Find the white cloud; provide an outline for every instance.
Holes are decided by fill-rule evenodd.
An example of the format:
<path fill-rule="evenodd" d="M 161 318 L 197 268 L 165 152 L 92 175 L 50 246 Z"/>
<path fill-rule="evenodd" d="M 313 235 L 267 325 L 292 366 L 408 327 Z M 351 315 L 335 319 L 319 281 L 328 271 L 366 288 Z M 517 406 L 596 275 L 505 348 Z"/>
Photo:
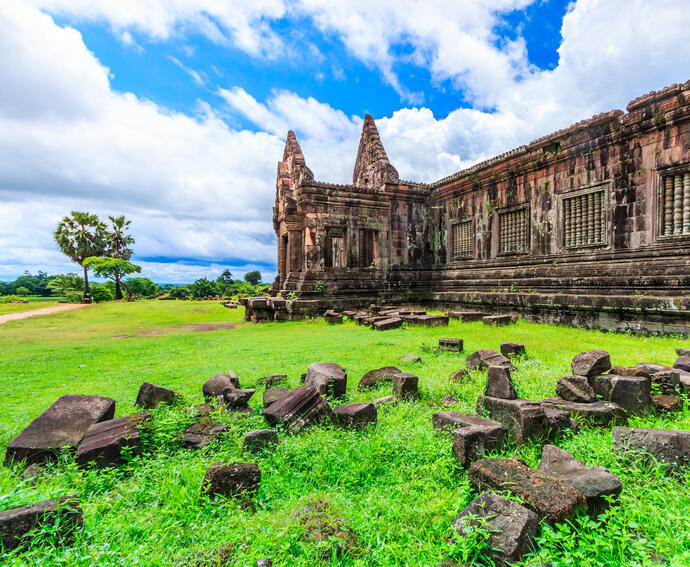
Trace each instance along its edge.
<path fill-rule="evenodd" d="M 206 74 L 202 71 L 197 71 L 187 66 L 183 63 L 177 58 L 169 55 L 167 57 L 170 61 L 187 74 L 193 79 L 194 83 L 198 86 L 204 86 L 208 82 L 208 78 Z"/>

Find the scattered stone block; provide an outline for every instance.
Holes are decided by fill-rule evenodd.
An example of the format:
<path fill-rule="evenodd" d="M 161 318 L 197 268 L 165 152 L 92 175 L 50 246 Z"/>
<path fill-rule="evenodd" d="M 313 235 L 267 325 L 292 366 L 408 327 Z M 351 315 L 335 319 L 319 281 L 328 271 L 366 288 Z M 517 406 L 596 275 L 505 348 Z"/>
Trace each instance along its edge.
<path fill-rule="evenodd" d="M 506 357 L 491 349 L 481 349 L 469 355 L 466 359 L 466 367 L 469 369 L 482 369 L 487 368 L 490 366 L 505 366 L 512 371 L 516 370 L 516 367 Z"/>
<path fill-rule="evenodd" d="M 331 309 L 327 311 L 324 315 L 325 322 L 329 324 L 338 324 L 343 323 L 343 315 Z"/>
<path fill-rule="evenodd" d="M 239 463 L 228 465 L 221 463 L 216 463 L 208 469 L 202 483 L 202 492 L 212 498 L 216 496 L 220 496 L 228 498 L 233 497 L 253 497 L 258 490 L 261 478 L 261 474 L 258 466 L 252 463 Z"/>
<path fill-rule="evenodd" d="M 664 411 L 670 413 L 680 412 L 683 408 L 683 400 L 679 396 L 659 394 L 657 395 L 652 395 L 652 402 L 656 411 Z"/>
<path fill-rule="evenodd" d="M 676 393 L 680 387 L 680 374 L 673 370 L 660 370 L 660 371 L 653 373 L 650 378 L 652 386 L 656 386 L 662 394 L 672 395 Z"/>
<path fill-rule="evenodd" d="M 585 403 L 589 403 L 598 401 L 597 395 L 590 385 L 587 377 L 583 376 L 566 376 L 559 379 L 556 386 L 556 394 L 566 401 Z"/>
<path fill-rule="evenodd" d="M 347 381 L 347 375 L 344 369 L 335 363 L 323 362 L 309 364 L 305 381 L 305 385 L 312 385 L 322 395 L 330 395 L 334 397 L 342 397 L 346 395 Z"/>
<path fill-rule="evenodd" d="M 396 401 L 395 397 L 391 395 L 392 396 L 387 396 L 378 398 L 372 401 L 376 406 L 380 405 L 385 405 L 394 404 Z"/>
<path fill-rule="evenodd" d="M 182 431 L 180 439 L 181 443 L 190 448 L 195 449 L 200 449 L 208 445 L 222 433 L 228 429 L 229 425 L 219 424 L 215 424 L 209 421 L 205 420 L 191 425 L 187 427 Z"/>
<path fill-rule="evenodd" d="M 216 407 L 209 403 L 201 403 L 203 404 L 198 404 L 187 409 L 195 416 L 198 417 L 204 417 L 210 415 L 216 411 Z"/>
<path fill-rule="evenodd" d="M 477 403 L 477 413 L 487 415 L 492 419 L 504 425 L 517 445 L 523 444 L 529 439 L 543 440 L 554 437 L 559 433 L 561 428 L 570 429 L 569 413 L 567 422 L 562 414 L 546 414 L 546 408 L 537 402 L 519 399 L 510 400 L 485 396 L 480 396 Z"/>
<path fill-rule="evenodd" d="M 690 431 L 619 427 L 615 427 L 613 437 L 614 447 L 628 453 L 632 451 L 650 456 L 659 461 L 668 464 L 672 472 L 681 472 L 681 470 L 690 466 Z"/>
<path fill-rule="evenodd" d="M 0 511 L 0 542 L 4 552 L 8 552 L 19 547 L 24 537 L 33 530 L 43 525 L 57 525 L 59 536 L 66 541 L 71 541 L 75 531 L 83 526 L 83 514 L 76 496 L 60 497 L 55 500 L 50 499 L 37 502 L 33 504 Z"/>
<path fill-rule="evenodd" d="M 361 390 L 374 386 L 380 382 L 392 382 L 394 376 L 402 371 L 393 366 L 387 366 L 381 368 L 369 371 L 359 380 L 358 389 Z"/>
<path fill-rule="evenodd" d="M 288 431 L 297 432 L 309 425 L 328 419 L 332 421 L 334 416 L 330 407 L 313 386 L 307 385 L 292 390 L 287 394 L 263 410 L 263 415 L 272 427 L 282 422 Z"/>
<path fill-rule="evenodd" d="M 569 453 L 553 445 L 545 445 L 542 450 L 542 455 L 538 470 L 551 475 L 568 485 L 578 490 L 584 494 L 589 511 L 594 514 L 599 514 L 608 508 L 608 502 L 607 497 L 616 497 L 622 492 L 622 484 L 619 478 L 603 467 L 589 467 L 577 460 Z"/>
<path fill-rule="evenodd" d="M 458 429 L 453 432 L 453 442 L 452 449 L 455 459 L 464 467 L 468 467 L 475 461 L 486 456 L 487 452 L 500 450 L 503 446 L 507 435 L 507 431 L 505 427 L 499 423 L 493 422 L 494 425 L 487 426 L 483 425 L 477 425 L 469 426 Z"/>
<path fill-rule="evenodd" d="M 549 398 L 538 402 L 545 407 L 550 407 L 568 412 L 570 416 L 580 422 L 601 426 L 607 426 L 613 423 L 618 423 L 623 424 L 627 422 L 627 414 L 625 410 L 616 403 L 605 401 L 600 401 L 589 403 L 571 402 L 563 400 L 559 398 Z"/>
<path fill-rule="evenodd" d="M 459 402 L 459 399 L 454 396 L 451 395 L 447 395 L 442 398 L 440 403 L 444 406 L 451 406 Z"/>
<path fill-rule="evenodd" d="M 240 388 L 239 378 L 231 371 L 227 374 L 215 374 L 204 383 L 202 387 L 202 393 L 205 399 L 215 399 L 219 396 L 221 396 L 226 388 Z"/>
<path fill-rule="evenodd" d="M 515 322 L 515 319 L 510 315 L 495 315 L 493 316 L 485 316 L 482 318 L 482 322 L 488 325 L 505 326 Z"/>
<path fill-rule="evenodd" d="M 115 411 L 115 400 L 107 397 L 69 394 L 61 396 L 12 440 L 7 446 L 5 464 L 25 459 L 27 463 L 41 463 L 57 456 L 62 448 L 76 448 L 83 438 L 89 427 L 95 423 L 112 419 Z"/>
<path fill-rule="evenodd" d="M 405 354 L 402 358 L 403 363 L 404 362 L 408 362 L 417 363 L 421 362 L 421 358 L 419 355 L 411 354 Z"/>
<path fill-rule="evenodd" d="M 680 348 L 676 348 L 676 352 L 679 357 L 690 357 L 690 348 L 684 348 L 678 347 Z"/>
<path fill-rule="evenodd" d="M 278 387 L 276 388 L 272 388 L 264 391 L 263 396 L 263 405 L 264 409 L 266 409 L 275 402 L 280 399 L 290 391 L 287 387 Z"/>
<path fill-rule="evenodd" d="M 269 429 L 257 430 L 246 433 L 244 437 L 244 445 L 245 449 L 251 452 L 258 452 L 269 449 L 277 445 L 279 441 L 277 432 Z"/>
<path fill-rule="evenodd" d="M 255 389 L 240 389 L 231 387 L 224 389 L 223 396 L 223 400 L 228 410 L 246 410 L 248 407 L 248 401 L 253 396 L 256 391 Z"/>
<path fill-rule="evenodd" d="M 497 398 L 510 399 L 517 399 L 517 394 L 511 376 L 509 368 L 505 366 L 489 366 L 487 383 L 485 391 L 485 396 L 489 396 Z"/>
<path fill-rule="evenodd" d="M 578 510 L 584 510 L 586 506 L 586 500 L 582 492 L 566 484 L 549 474 L 532 469 L 522 461 L 514 458 L 502 459 L 483 458 L 472 464 L 468 472 L 468 479 L 473 489 L 479 492 L 486 490 L 491 491 L 508 491 L 523 500 L 524 504 L 550 523 L 561 522 L 574 516 Z"/>
<path fill-rule="evenodd" d="M 257 382 L 258 385 L 264 385 L 268 388 L 271 388 L 287 380 L 287 374 L 271 374 L 271 375 L 258 379 Z"/>
<path fill-rule="evenodd" d="M 83 467 L 92 462 L 98 468 L 113 466 L 119 466 L 125 463 L 122 457 L 122 451 L 125 447 L 131 456 L 142 455 L 142 447 L 139 428 L 151 415 L 147 413 L 140 413 L 128 416 L 96 423 L 90 426 L 76 451 L 76 463 Z"/>
<path fill-rule="evenodd" d="M 391 317 L 383 320 L 377 321 L 373 323 L 373 328 L 377 330 L 388 330 L 396 328 L 401 327 L 403 323 L 402 319 L 398 317 Z"/>
<path fill-rule="evenodd" d="M 462 352 L 463 348 L 463 339 L 455 338 L 439 338 L 439 350 L 449 351 L 454 352 Z"/>
<path fill-rule="evenodd" d="M 514 357 L 525 356 L 526 354 L 525 345 L 519 343 L 509 342 L 503 342 L 500 346 L 500 353 L 504 356 L 509 358 Z"/>
<path fill-rule="evenodd" d="M 453 372 L 449 377 L 449 381 L 454 382 L 462 382 L 470 378 L 470 374 L 464 367 Z"/>
<path fill-rule="evenodd" d="M 447 316 L 439 315 L 431 315 L 429 314 L 417 315 L 414 314 L 405 318 L 406 321 L 413 324 L 416 324 L 427 327 L 446 326 L 448 325 L 449 319 Z"/>
<path fill-rule="evenodd" d="M 460 512 L 453 524 L 453 526 L 461 537 L 469 536 L 472 530 L 481 527 L 487 530 L 490 534 L 486 547 L 479 552 L 484 556 L 489 558 L 498 566 L 506 566 L 519 561 L 523 555 L 532 550 L 538 527 L 539 517 L 535 512 L 515 502 L 494 494 L 485 492 Z"/>
<path fill-rule="evenodd" d="M 690 373 L 690 353 L 689 355 L 681 356 L 677 359 L 673 366 L 673 368 L 682 370 Z"/>
<path fill-rule="evenodd" d="M 585 376 L 589 377 L 604 373 L 611 369 L 611 365 L 609 353 L 600 349 L 596 349 L 589 351 L 581 352 L 574 357 L 571 364 L 573 375 Z"/>
<path fill-rule="evenodd" d="M 475 321 L 479 321 L 487 315 L 483 312 L 475 311 L 452 311 L 445 314 L 450 318 L 458 319 L 469 322 Z"/>
<path fill-rule="evenodd" d="M 644 376 L 648 377 L 652 374 L 640 368 L 635 367 L 615 366 L 609 371 L 610 374 L 614 374 L 622 376 Z"/>
<path fill-rule="evenodd" d="M 335 423 L 342 427 L 362 427 L 371 424 L 376 424 L 377 420 L 377 411 L 374 403 L 351 403 L 334 408 Z"/>
<path fill-rule="evenodd" d="M 629 412 L 634 413 L 643 413 L 650 410 L 652 405 L 651 394 L 651 383 L 649 378 L 637 376 L 620 376 L 612 374 L 602 374 L 593 376 L 589 378 L 589 382 L 596 394 L 605 400 L 613 402 L 622 407 Z"/>
<path fill-rule="evenodd" d="M 272 567 L 273 565 L 272 560 L 269 558 L 260 558 L 256 560 L 256 567 Z"/>
<path fill-rule="evenodd" d="M 418 393 L 418 376 L 402 372 L 394 376 L 393 381 L 393 396 L 399 399 L 412 398 L 416 398 Z"/>
<path fill-rule="evenodd" d="M 136 400 L 135 405 L 136 405 L 145 409 L 152 409 L 161 403 L 172 403 L 176 400 L 177 395 L 173 390 L 146 382 L 141 384 Z"/>
<path fill-rule="evenodd" d="M 436 412 L 432 415 L 432 423 L 434 428 L 439 429 L 454 429 L 473 426 L 484 426 L 488 427 L 501 424 L 481 416 L 461 413 L 456 411 L 442 411 Z"/>

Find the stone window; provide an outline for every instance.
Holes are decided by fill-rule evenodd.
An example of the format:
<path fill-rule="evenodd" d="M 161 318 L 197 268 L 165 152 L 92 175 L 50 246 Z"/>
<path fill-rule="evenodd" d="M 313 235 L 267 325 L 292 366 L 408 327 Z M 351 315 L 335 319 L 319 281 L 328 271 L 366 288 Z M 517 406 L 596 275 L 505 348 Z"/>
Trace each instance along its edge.
<path fill-rule="evenodd" d="M 659 232 L 660 236 L 667 236 L 690 235 L 690 173 L 683 173 L 667 174 L 662 176 L 661 181 Z"/>
<path fill-rule="evenodd" d="M 601 189 L 563 199 L 563 230 L 565 247 L 576 247 L 605 244 L 607 239 L 605 216 L 605 191 Z"/>
<path fill-rule="evenodd" d="M 360 267 L 369 267 L 373 265 L 376 257 L 375 250 L 376 252 L 376 231 L 369 229 L 360 229 L 359 234 L 359 253 Z"/>
<path fill-rule="evenodd" d="M 451 225 L 451 248 L 452 260 L 457 260 L 465 258 L 469 258 L 473 256 L 471 222 L 470 220 L 460 222 Z"/>
<path fill-rule="evenodd" d="M 515 210 L 507 211 L 499 214 L 499 231 L 500 253 L 505 254 L 525 253 L 529 251 L 529 220 L 527 207 Z"/>

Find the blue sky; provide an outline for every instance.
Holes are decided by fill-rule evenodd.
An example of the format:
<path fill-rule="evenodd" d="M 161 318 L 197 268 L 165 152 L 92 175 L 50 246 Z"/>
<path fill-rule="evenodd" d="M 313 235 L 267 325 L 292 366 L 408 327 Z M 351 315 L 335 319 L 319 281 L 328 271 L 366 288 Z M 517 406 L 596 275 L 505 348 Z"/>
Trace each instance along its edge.
<path fill-rule="evenodd" d="M 623 107 L 635 96 L 690 78 L 690 16 L 686 0 L 477 0 L 469 1 L 297 0 L 215 1 L 6 0 L 0 6 L 0 83 L 7 87 L 0 92 L 0 280 L 11 279 L 25 270 L 55 273 L 76 270 L 53 245 L 50 234 L 58 219 L 73 209 L 129 216 L 137 242 L 134 258 L 155 281 L 183 283 L 201 276 L 214 277 L 228 266 L 236 275 L 258 268 L 269 282 L 275 274 L 275 242 L 271 222 L 276 167 L 288 127 L 294 129 L 317 179 L 342 183 L 350 180 L 363 115 L 374 115 L 390 158 L 403 178 L 429 182 L 597 113 Z"/>

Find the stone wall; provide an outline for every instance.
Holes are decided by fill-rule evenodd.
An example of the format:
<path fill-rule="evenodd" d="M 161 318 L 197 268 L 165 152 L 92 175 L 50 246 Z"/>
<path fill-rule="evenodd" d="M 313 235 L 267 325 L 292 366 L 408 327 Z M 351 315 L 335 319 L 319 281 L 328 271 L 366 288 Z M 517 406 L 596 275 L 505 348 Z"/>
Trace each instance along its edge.
<path fill-rule="evenodd" d="M 431 184 L 402 181 L 388 160 L 372 118 L 366 116 L 351 185 L 335 185 L 315 181 L 292 131 L 288 136 L 283 161 L 279 163 L 274 223 L 279 243 L 278 258 L 279 274 L 274 290 L 308 299 L 374 297 L 391 301 L 415 301 L 441 305 L 468 305 L 468 297 L 480 297 L 484 308 L 521 310 L 532 318 L 616 328 L 636 328 L 653 332 L 690 332 L 686 299 L 690 293 L 690 81 L 633 100 L 626 109 L 599 115 Z M 658 297 L 660 302 L 639 312 L 635 297 Z M 595 314 L 585 305 L 591 296 L 601 297 Z M 570 309 L 557 302 L 557 295 L 568 295 Z M 519 298 L 543 295 L 539 301 Z M 516 295 L 506 304 L 506 294 Z"/>

